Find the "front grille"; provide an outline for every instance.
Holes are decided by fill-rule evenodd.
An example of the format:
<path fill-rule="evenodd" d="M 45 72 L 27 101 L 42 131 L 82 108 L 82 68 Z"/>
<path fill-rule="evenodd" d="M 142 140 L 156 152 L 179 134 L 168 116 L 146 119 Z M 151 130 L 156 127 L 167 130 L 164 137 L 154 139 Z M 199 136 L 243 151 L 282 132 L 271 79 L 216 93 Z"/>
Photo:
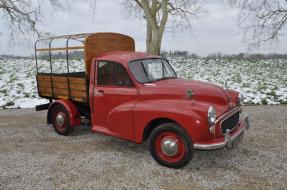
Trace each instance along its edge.
<path fill-rule="evenodd" d="M 221 133 L 224 134 L 225 134 L 227 129 L 231 130 L 230 131 L 236 127 L 239 122 L 239 112 L 237 112 L 234 114 L 222 121 L 221 126 Z"/>

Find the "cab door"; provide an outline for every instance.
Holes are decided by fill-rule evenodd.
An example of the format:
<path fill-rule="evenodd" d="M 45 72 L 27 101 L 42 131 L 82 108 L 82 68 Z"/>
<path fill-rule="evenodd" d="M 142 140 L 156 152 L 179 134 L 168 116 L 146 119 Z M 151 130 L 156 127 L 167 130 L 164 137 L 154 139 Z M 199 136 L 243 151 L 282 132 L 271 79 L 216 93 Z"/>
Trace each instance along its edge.
<path fill-rule="evenodd" d="M 92 98 L 92 107 L 93 105 L 92 114 L 92 130 L 96 132 L 101 132 L 110 135 L 115 136 L 126 139 L 134 140 L 133 111 L 136 103 L 138 99 L 138 92 L 129 75 L 126 69 L 122 64 L 114 62 L 106 61 L 98 61 L 96 64 L 96 72 L 95 84 L 93 89 Z"/>

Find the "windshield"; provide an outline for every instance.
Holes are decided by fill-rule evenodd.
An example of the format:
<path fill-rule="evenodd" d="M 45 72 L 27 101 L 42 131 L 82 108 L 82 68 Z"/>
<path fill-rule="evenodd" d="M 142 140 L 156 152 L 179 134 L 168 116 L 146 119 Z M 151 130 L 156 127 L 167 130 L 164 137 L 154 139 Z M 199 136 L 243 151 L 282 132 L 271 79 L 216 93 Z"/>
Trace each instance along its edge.
<path fill-rule="evenodd" d="M 160 59 L 148 59 L 146 60 L 142 60 L 134 61 L 129 63 L 129 67 L 132 73 L 138 82 L 143 83 L 153 82 L 155 81 L 167 79 L 172 78 L 177 78 L 176 74 L 172 68 L 166 60 Z"/>

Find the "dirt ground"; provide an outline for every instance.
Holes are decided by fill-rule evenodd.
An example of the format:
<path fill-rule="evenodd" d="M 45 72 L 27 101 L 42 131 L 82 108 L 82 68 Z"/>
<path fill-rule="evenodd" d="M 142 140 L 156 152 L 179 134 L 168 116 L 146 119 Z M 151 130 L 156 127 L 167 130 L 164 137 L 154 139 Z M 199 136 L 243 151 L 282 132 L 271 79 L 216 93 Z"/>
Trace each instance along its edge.
<path fill-rule="evenodd" d="M 36 112 L 31 109 L 9 110 L 0 110 L 0 189 L 181 189 L 283 189 L 287 189 L 287 106 L 248 106 L 243 109 L 250 115 L 252 128 L 246 134 L 240 145 L 230 151 L 226 149 L 215 151 L 196 151 L 191 163 L 184 168 L 175 170 L 160 166 L 150 156 L 147 143 L 139 145 L 127 141 L 90 132 L 89 126 L 82 126 L 76 129 L 71 136 L 66 137 L 56 134 L 51 126 L 46 124 L 46 112 Z"/>

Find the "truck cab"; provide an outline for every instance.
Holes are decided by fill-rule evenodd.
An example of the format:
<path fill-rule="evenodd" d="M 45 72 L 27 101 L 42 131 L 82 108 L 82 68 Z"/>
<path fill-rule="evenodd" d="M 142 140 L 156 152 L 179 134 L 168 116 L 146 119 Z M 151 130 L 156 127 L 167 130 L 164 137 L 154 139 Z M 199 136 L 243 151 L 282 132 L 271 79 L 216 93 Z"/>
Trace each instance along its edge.
<path fill-rule="evenodd" d="M 105 35 L 105 42 L 101 44 L 97 41 L 103 40 L 103 36 L 97 36 L 98 40 L 93 39 L 100 47 L 93 44 L 88 46 L 105 50 L 95 53 L 86 47 L 90 40 L 86 39 L 84 51 L 94 53 L 88 54 L 89 62 L 85 61 L 86 67 L 86 73 L 80 77 L 75 74 L 55 75 L 51 72 L 45 75 L 47 86 L 42 85 L 43 73 L 38 73 L 37 79 L 39 95 L 49 99 L 50 103 L 38 106 L 37 110 L 48 109 L 47 119 L 53 126 L 56 132 L 62 135 L 69 135 L 75 127 L 81 124 L 81 117 L 85 117 L 91 120 L 91 131 L 128 140 L 139 143 L 149 140 L 149 147 L 152 157 L 160 164 L 168 167 L 179 168 L 189 163 L 196 149 L 203 150 L 213 150 L 228 147 L 232 147 L 235 142 L 239 141 L 250 126 L 248 116 L 240 117 L 242 96 L 239 92 L 223 88 L 209 83 L 178 78 L 169 61 L 159 56 L 134 51 L 134 43 L 132 38 L 118 34 L 113 34 L 113 36 Z M 59 96 L 60 88 L 66 87 L 66 97 Z M 48 86 L 51 93 L 44 96 L 40 93 Z M 82 97 L 74 96 L 80 88 L 84 92 Z M 115 46 L 115 41 L 118 37 L 122 37 Z M 107 44 L 114 44 L 111 49 Z M 77 80 L 73 77 L 78 76 Z"/>

